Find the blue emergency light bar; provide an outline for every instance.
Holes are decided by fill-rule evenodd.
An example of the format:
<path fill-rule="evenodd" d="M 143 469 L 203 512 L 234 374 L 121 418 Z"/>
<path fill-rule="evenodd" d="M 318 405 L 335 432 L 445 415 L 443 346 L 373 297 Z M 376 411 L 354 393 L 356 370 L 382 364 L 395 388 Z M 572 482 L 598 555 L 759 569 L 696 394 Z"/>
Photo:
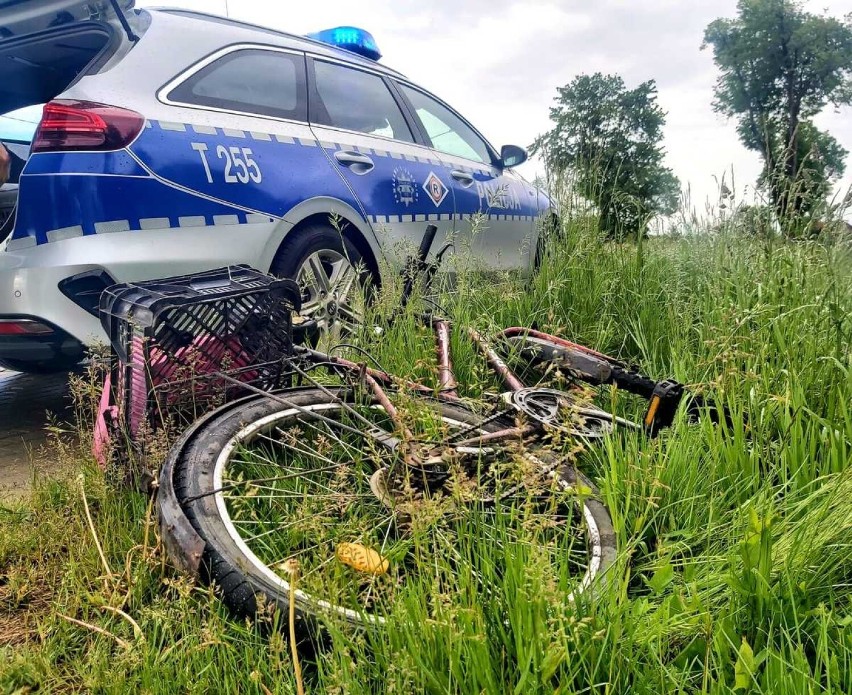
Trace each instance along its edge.
<path fill-rule="evenodd" d="M 349 26 L 342 26 L 307 34 L 309 38 L 355 53 L 372 60 L 377 61 L 381 58 L 381 54 L 374 39 L 370 33 L 362 29 Z"/>

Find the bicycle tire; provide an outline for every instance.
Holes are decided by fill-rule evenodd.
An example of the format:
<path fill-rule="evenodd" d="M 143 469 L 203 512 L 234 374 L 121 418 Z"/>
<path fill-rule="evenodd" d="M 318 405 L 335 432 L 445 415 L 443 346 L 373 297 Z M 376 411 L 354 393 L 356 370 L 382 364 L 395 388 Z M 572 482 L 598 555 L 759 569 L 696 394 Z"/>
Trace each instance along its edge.
<path fill-rule="evenodd" d="M 321 388 L 281 392 L 276 398 L 262 397 L 247 400 L 238 406 L 225 406 L 221 415 L 211 417 L 184 446 L 180 458 L 176 461 L 173 477 L 176 497 L 188 520 L 205 543 L 200 569 L 201 580 L 212 585 L 234 615 L 251 617 L 269 605 L 285 610 L 289 608 L 289 583 L 251 549 L 237 528 L 228 506 L 223 475 L 238 448 L 276 427 L 306 418 L 323 417 L 346 411 L 343 406 L 361 402 L 372 412 L 377 410 L 377 404 L 347 388 Z M 573 597 L 599 585 L 606 570 L 614 562 L 616 553 L 615 536 L 608 511 L 598 498 L 595 486 L 572 466 L 561 466 L 556 477 L 562 489 L 588 488 L 579 503 L 587 541 L 588 568 L 572 592 Z M 354 610 L 300 589 L 295 592 L 297 616 L 300 626 L 321 616 L 337 615 L 352 625 L 384 624 L 386 617 L 380 614 Z M 480 417 L 460 405 L 416 397 L 419 404 L 440 412 L 441 421 L 459 422 L 466 426 L 479 427 Z M 495 431 L 506 426 L 506 422 L 488 420 L 481 432 Z"/>

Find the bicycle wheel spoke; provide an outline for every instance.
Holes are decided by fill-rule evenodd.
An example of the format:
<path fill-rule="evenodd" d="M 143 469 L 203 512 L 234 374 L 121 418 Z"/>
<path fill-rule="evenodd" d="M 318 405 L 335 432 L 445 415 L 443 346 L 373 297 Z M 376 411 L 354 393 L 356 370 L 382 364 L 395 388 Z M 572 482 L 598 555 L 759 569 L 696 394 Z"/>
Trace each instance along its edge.
<path fill-rule="evenodd" d="M 392 525 L 389 522 L 388 527 L 381 544 L 379 554 L 383 556 L 386 550 L 386 546 Z M 363 603 L 364 610 L 366 611 L 368 607 L 371 593 L 373 589 L 375 577 L 371 581 Z M 393 516 L 389 516 L 389 521 L 393 521 Z"/>
<path fill-rule="evenodd" d="M 270 535 L 274 533 L 279 533 L 284 530 L 292 527 L 301 522 L 298 520 L 283 524 L 274 528 L 258 534 L 246 537 L 244 537 L 244 541 L 248 543 Z"/>
<path fill-rule="evenodd" d="M 343 499 L 373 499 L 372 494 L 341 493 L 333 492 L 326 495 L 319 495 L 313 492 L 311 496 L 314 499 L 324 499 L 324 498 L 336 500 Z M 304 494 L 300 493 L 289 493 L 285 494 L 264 495 L 262 496 L 256 495 L 251 495 L 247 497 L 258 499 L 304 499 Z M 279 492 L 277 488 L 257 485 L 256 488 Z M 228 496 L 232 499 L 237 499 L 237 496 Z"/>
<path fill-rule="evenodd" d="M 326 433 L 332 436 L 338 443 L 354 453 L 363 453 L 358 448 L 342 439 L 330 429 L 330 423 L 324 422 L 328 430 L 322 430 L 312 422 L 306 420 L 303 424 L 316 431 L 322 433 Z M 385 443 L 390 440 L 398 441 L 389 433 L 375 425 L 369 429 L 361 431 L 361 435 L 370 435 L 377 441 L 381 443 Z M 280 431 L 280 427 L 275 429 Z"/>
<path fill-rule="evenodd" d="M 301 447 L 295 444 L 286 444 L 285 446 L 300 454 L 317 459 L 332 466 L 338 466 L 345 465 L 322 455 L 316 451 L 301 448 Z M 265 434 L 259 436 L 274 444 L 280 443 L 279 441 Z"/>

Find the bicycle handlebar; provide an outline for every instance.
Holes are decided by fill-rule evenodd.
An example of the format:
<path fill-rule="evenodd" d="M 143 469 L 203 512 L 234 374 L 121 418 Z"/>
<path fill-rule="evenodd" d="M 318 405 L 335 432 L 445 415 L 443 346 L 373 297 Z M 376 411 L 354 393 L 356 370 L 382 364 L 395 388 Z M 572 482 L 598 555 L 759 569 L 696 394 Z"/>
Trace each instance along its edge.
<path fill-rule="evenodd" d="M 672 424 L 681 402 L 686 398 L 688 403 L 687 414 L 691 420 L 697 420 L 703 412 L 707 412 L 712 421 L 732 424 L 732 419 L 727 407 L 699 394 L 689 393 L 684 385 L 671 379 L 658 381 L 615 359 L 564 339 L 529 329 L 511 328 L 504 331 L 498 336 L 510 344 L 515 344 L 521 348 L 521 354 L 534 363 L 556 363 L 580 380 L 593 385 L 610 384 L 648 400 L 649 404 L 644 419 L 645 430 L 652 436 Z"/>

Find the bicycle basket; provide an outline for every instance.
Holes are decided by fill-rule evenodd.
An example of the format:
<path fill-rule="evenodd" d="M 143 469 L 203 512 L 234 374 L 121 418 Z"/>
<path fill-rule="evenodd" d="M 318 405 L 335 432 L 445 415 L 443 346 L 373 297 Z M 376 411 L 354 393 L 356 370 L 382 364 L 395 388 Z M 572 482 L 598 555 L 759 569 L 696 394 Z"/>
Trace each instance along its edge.
<path fill-rule="evenodd" d="M 100 319 L 110 341 L 114 355 L 111 379 L 113 404 L 117 407 L 119 423 L 133 439 L 145 422 L 153 430 L 177 416 L 189 421 L 208 409 L 246 392 L 232 380 L 268 391 L 282 386 L 287 375 L 286 359 L 292 352 L 292 313 L 300 309 L 300 293 L 295 281 L 277 279 L 243 265 L 165 279 L 116 285 L 105 290 L 100 299 Z"/>

